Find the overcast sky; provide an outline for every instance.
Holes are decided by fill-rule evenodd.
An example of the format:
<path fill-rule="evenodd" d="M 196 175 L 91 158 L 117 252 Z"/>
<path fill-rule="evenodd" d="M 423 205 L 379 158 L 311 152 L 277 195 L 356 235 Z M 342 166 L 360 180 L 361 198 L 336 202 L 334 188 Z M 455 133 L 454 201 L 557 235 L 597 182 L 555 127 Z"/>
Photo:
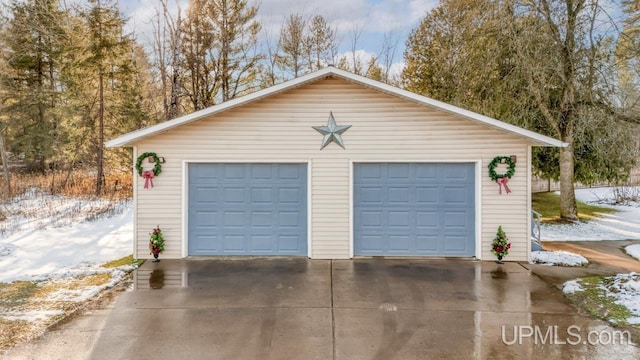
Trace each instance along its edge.
<path fill-rule="evenodd" d="M 263 36 L 270 36 L 277 39 L 280 26 L 291 12 L 312 15 L 321 14 L 337 31 L 337 39 L 340 45 L 340 53 L 350 51 L 354 32 L 359 32 L 360 36 L 357 45 L 358 49 L 371 54 L 376 54 L 380 52 L 384 36 L 386 35 L 399 42 L 395 57 L 395 62 L 400 63 L 403 59 L 404 44 L 410 31 L 415 27 L 428 11 L 437 5 L 438 0 L 297 0 L 269 0 L 255 1 L 249 0 L 250 4 L 256 4 L 260 6 L 258 19 L 263 27 Z M 157 0 L 121 0 L 120 6 L 125 15 L 130 18 L 129 27 L 135 30 L 137 39 L 145 45 L 151 42 L 151 34 L 149 22 L 155 12 L 155 8 L 158 4 Z M 187 4 L 188 0 L 180 0 L 182 4 Z"/>

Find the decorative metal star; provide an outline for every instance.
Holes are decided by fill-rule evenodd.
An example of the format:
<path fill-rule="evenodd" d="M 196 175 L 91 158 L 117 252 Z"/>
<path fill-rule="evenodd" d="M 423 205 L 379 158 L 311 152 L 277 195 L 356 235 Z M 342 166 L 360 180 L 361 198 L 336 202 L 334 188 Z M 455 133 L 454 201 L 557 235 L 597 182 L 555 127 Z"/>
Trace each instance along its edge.
<path fill-rule="evenodd" d="M 313 126 L 313 129 L 324 135 L 321 146 L 321 150 L 329 144 L 329 143 L 334 142 L 336 143 L 344 149 L 345 147 L 341 137 L 341 134 L 351 127 L 351 125 L 337 125 L 331 111 L 330 113 L 327 126 Z"/>

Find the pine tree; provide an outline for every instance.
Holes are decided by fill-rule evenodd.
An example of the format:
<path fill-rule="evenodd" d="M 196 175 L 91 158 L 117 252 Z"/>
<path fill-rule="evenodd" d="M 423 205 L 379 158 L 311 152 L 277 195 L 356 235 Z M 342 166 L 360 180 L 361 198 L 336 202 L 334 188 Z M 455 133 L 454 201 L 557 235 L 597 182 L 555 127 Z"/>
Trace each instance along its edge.
<path fill-rule="evenodd" d="M 104 2 L 100 0 L 92 0 L 91 5 L 84 14 L 85 25 L 88 30 L 84 45 L 84 58 L 78 70 L 78 75 L 93 81 L 85 81 L 86 101 L 84 107 L 88 110 L 86 117 L 91 123 L 88 127 L 93 127 L 92 142 L 96 159 L 96 194 L 101 194 L 104 180 L 104 141 L 109 137 L 116 136 L 146 124 L 148 117 L 143 105 L 139 70 L 136 66 L 136 56 L 140 56 L 140 52 L 136 53 L 136 47 L 133 40 L 123 32 L 124 21 L 115 2 Z M 76 83 L 81 79 L 76 77 Z"/>
<path fill-rule="evenodd" d="M 51 159 L 64 136 L 60 127 L 60 107 L 61 91 L 60 76 L 62 60 L 67 44 L 67 35 L 64 26 L 68 14 L 60 9 L 58 0 L 29 0 L 25 1 L 14 1 L 9 4 L 10 15 L 2 35 L 5 48 L 3 53 L 7 71 L 0 74 L 2 90 L 3 113 L 9 121 L 7 125 L 9 146 L 12 151 L 23 154 L 31 169 L 43 172 L 48 168 Z"/>

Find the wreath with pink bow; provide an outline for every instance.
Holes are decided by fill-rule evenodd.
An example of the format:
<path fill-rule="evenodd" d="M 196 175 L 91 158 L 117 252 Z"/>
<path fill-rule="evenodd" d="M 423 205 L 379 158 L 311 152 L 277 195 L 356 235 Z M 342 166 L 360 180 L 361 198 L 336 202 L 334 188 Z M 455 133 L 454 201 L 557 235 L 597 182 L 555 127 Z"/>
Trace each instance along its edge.
<path fill-rule="evenodd" d="M 511 192 L 510 188 L 507 186 L 508 181 L 515 173 L 516 164 L 512 161 L 510 156 L 497 156 L 488 164 L 489 174 L 491 180 L 497 182 L 499 186 L 499 194 L 503 194 L 502 193 L 503 186 L 507 194 Z M 507 164 L 507 170 L 505 174 L 500 174 L 496 172 L 496 168 L 500 163 Z"/>
<path fill-rule="evenodd" d="M 153 189 L 153 178 L 157 176 L 161 173 L 161 163 L 159 158 L 156 153 L 152 152 L 146 152 L 137 157 L 136 167 L 138 174 L 145 179 L 145 183 L 144 188 L 147 189 L 150 185 Z M 152 170 L 144 170 L 142 164 L 144 160 L 151 157 L 155 163 Z"/>

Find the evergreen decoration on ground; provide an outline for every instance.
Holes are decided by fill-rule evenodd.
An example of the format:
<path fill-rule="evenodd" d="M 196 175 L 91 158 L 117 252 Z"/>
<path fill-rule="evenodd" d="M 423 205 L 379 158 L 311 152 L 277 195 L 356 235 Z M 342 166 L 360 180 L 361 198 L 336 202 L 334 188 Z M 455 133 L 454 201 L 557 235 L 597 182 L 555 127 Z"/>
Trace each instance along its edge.
<path fill-rule="evenodd" d="M 510 244 L 506 234 L 503 230 L 501 226 L 499 226 L 496 236 L 493 240 L 492 245 L 492 253 L 498 257 L 498 261 L 501 262 L 504 257 L 508 255 L 511 244 Z"/>
<path fill-rule="evenodd" d="M 157 226 L 150 235 L 150 240 L 149 244 L 150 254 L 156 255 L 160 253 L 164 252 L 165 248 L 164 239 L 161 229 Z"/>

